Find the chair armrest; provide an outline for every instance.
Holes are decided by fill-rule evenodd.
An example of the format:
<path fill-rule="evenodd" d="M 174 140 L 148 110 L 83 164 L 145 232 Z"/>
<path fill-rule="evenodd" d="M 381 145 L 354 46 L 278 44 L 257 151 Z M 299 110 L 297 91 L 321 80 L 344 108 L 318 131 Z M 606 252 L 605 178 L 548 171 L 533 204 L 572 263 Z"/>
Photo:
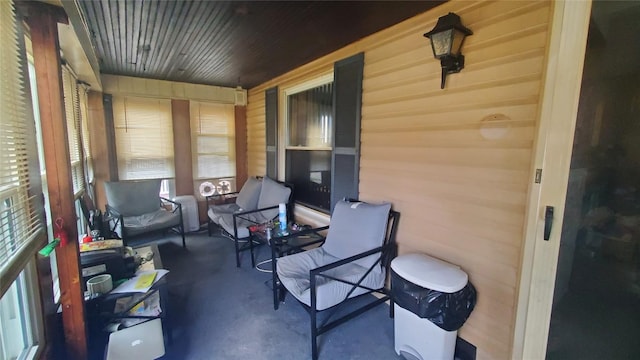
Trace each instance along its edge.
<path fill-rule="evenodd" d="M 237 223 L 237 219 L 240 218 L 244 220 L 248 221 L 254 224 L 259 224 L 259 223 L 253 220 L 246 217 L 245 215 L 271 209 L 279 208 L 279 204 L 274 206 L 268 207 L 252 210 L 243 211 L 234 213 L 233 215 L 234 237 L 238 238 L 237 237 L 238 232 Z"/>
<path fill-rule="evenodd" d="M 382 246 L 369 250 L 365 252 L 354 255 L 347 258 L 336 261 L 317 268 L 311 269 L 310 272 L 310 277 L 315 277 L 328 270 L 333 269 L 346 264 L 365 257 L 378 253 L 382 253 L 387 250 L 390 250 L 394 244 L 388 244 L 383 246 Z"/>
<path fill-rule="evenodd" d="M 232 197 L 236 199 L 239 193 L 240 192 L 229 192 L 231 193 L 221 194 L 217 194 L 209 195 L 205 197 L 206 199 L 207 208 L 211 205 L 210 202 L 213 202 L 219 199 L 219 198 L 228 199 Z"/>
<path fill-rule="evenodd" d="M 105 207 L 105 211 L 107 215 L 114 217 L 118 217 L 116 218 L 122 217 L 122 214 L 115 208 L 107 204 Z"/>
<path fill-rule="evenodd" d="M 180 210 L 178 211 L 182 212 L 182 204 L 179 203 L 175 201 L 168 199 L 169 198 L 160 197 L 161 202 L 164 201 L 170 203 L 176 207 L 170 212 L 176 212 L 176 210 Z"/>
<path fill-rule="evenodd" d="M 234 218 L 240 217 L 241 218 L 255 223 L 255 222 L 245 217 L 242 217 L 242 215 L 245 215 L 258 212 L 279 208 L 279 205 L 275 205 L 273 206 L 267 207 L 253 210 L 249 210 L 238 212 L 237 212 L 233 214 Z"/>

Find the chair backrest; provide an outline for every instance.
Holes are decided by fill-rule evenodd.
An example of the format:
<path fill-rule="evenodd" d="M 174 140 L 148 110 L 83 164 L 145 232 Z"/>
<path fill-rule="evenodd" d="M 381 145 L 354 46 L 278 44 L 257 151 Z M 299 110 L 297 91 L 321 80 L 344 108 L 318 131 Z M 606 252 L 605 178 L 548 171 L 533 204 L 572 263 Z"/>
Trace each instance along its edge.
<path fill-rule="evenodd" d="M 262 186 L 262 181 L 254 177 L 249 177 L 241 189 L 237 196 L 236 200 L 236 204 L 242 209 L 246 211 L 253 210 L 257 209 L 257 208 Z"/>
<path fill-rule="evenodd" d="M 157 211 L 160 207 L 160 199 L 159 194 L 160 190 L 161 180 L 157 179 L 151 180 L 140 180 L 130 181 L 108 182 L 104 183 L 105 189 L 105 193 L 108 205 L 124 216 L 137 216 Z"/>
<path fill-rule="evenodd" d="M 361 202 L 355 202 L 339 201 L 336 205 L 330 220 L 330 225 L 323 249 L 334 257 L 342 259 L 382 246 L 387 238 L 388 233 L 387 226 L 392 205 L 388 203 L 380 204 L 372 204 Z M 373 255 L 354 262 L 359 265 L 368 268 L 375 264 L 380 255 Z M 376 267 L 373 271 L 380 271 L 381 267 Z"/>
<path fill-rule="evenodd" d="M 258 209 L 279 205 L 281 203 L 289 204 L 291 199 L 292 189 L 285 184 L 276 181 L 270 178 L 265 176 L 262 181 L 262 186 L 257 206 Z M 265 222 L 274 218 L 278 215 L 278 208 L 272 209 L 260 212 Z"/>

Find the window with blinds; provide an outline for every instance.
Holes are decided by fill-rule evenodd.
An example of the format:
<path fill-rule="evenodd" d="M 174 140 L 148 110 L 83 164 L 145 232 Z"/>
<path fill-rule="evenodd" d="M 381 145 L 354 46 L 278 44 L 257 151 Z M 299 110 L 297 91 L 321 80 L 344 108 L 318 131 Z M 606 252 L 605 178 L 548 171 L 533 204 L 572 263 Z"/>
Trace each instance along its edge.
<path fill-rule="evenodd" d="M 235 155 L 235 122 L 234 105 L 191 101 L 190 109 L 192 140 L 193 172 L 194 179 L 198 180 L 227 178 L 236 176 Z"/>
<path fill-rule="evenodd" d="M 120 180 L 149 179 L 160 179 L 173 178 L 175 174 L 174 165 L 174 153 L 172 117 L 170 100 L 125 96 L 113 96 L 114 121 L 118 170 Z"/>
<path fill-rule="evenodd" d="M 77 81 L 75 76 L 67 66 L 63 66 L 62 70 L 63 88 L 68 141 L 72 179 L 74 195 L 78 195 L 84 188 L 84 169 L 81 148 L 81 121 L 80 106 Z"/>
<path fill-rule="evenodd" d="M 12 2 L 0 1 L 0 66 L 0 123 L 0 296 L 4 293 L 35 253 L 37 244 L 36 238 L 43 233 L 41 190 L 37 151 L 35 144 L 35 129 L 32 111 L 27 104 L 30 100 L 29 87 L 26 71 L 26 57 L 23 46 L 16 41 L 22 41 L 18 27 Z"/>
<path fill-rule="evenodd" d="M 333 120 L 333 107 L 334 89 L 332 76 L 326 76 L 302 85 L 297 88 L 285 90 L 287 111 L 287 142 L 285 154 L 286 159 L 285 180 L 295 186 L 295 200 L 306 206 L 325 211 L 330 210 L 332 168 Z"/>
<path fill-rule="evenodd" d="M 81 132 L 80 137 L 82 146 L 81 150 L 82 150 L 83 163 L 85 183 L 88 184 L 93 180 L 93 167 L 89 141 L 88 114 L 89 113 L 88 106 L 88 86 L 79 83 L 78 88 L 78 94 L 80 114 L 81 124 Z"/>

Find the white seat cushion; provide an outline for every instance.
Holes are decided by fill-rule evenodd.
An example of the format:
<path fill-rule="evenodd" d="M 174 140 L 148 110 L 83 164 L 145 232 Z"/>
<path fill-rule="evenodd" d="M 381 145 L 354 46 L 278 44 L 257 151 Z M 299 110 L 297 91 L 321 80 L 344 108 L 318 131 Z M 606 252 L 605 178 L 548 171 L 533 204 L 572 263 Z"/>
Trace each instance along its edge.
<path fill-rule="evenodd" d="M 174 213 L 163 209 L 158 209 L 156 211 L 138 216 L 129 216 L 123 217 L 124 226 L 127 235 L 132 236 L 151 231 L 163 229 L 180 225 L 180 216 L 178 212 Z"/>
<path fill-rule="evenodd" d="M 279 258 L 277 262 L 277 272 L 281 282 L 291 294 L 304 304 L 311 306 L 309 270 L 340 260 L 327 253 L 322 247 L 303 252 Z M 316 310 L 321 311 L 340 303 L 346 299 L 352 285 L 332 280 L 322 277 L 316 277 L 316 284 Z M 342 266 L 326 271 L 325 274 L 344 280 L 356 283 L 366 273 L 367 269 L 355 263 L 349 263 Z M 384 286 L 385 274 L 384 269 L 382 271 L 370 272 L 360 284 L 377 290 Z M 348 297 L 354 297 L 369 291 L 365 289 L 357 288 Z"/>

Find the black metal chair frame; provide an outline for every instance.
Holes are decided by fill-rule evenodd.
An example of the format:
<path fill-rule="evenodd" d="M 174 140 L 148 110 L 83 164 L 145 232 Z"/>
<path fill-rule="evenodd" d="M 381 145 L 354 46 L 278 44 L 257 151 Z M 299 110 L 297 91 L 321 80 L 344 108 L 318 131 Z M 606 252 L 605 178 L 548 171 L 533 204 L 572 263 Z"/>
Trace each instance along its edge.
<path fill-rule="evenodd" d="M 236 266 L 241 268 L 240 257 L 240 253 L 247 250 L 253 251 L 252 237 L 250 233 L 247 237 L 241 238 L 238 237 L 238 219 L 246 220 L 253 224 L 260 224 L 245 216 L 246 215 L 267 210 L 279 208 L 279 205 L 272 206 L 258 209 L 233 213 L 233 221 L 234 233 L 232 234 L 226 231 L 223 227 L 216 224 L 208 218 L 208 235 L 211 236 L 213 225 L 217 225 L 223 235 L 227 236 L 233 240 L 234 242 L 236 258 Z M 294 189 L 292 184 L 278 181 L 281 184 L 291 189 L 289 197 L 287 201 L 287 220 L 290 222 L 294 221 L 293 214 L 293 197 Z M 209 200 L 219 196 L 237 196 L 238 192 L 233 192 L 226 194 L 218 194 L 207 196 L 207 209 L 209 206 Z M 252 267 L 255 267 L 255 259 L 251 255 Z M 239 243 L 246 242 L 243 246 Z"/>
<path fill-rule="evenodd" d="M 178 225 L 174 225 L 159 229 L 151 230 L 150 232 L 159 232 L 169 230 L 173 230 L 181 235 L 183 248 L 186 248 L 182 207 L 183 206 L 179 203 L 163 197 L 159 197 L 159 208 L 164 206 L 167 203 L 172 205 L 173 209 L 171 212 L 179 212 L 180 221 Z M 107 204 L 106 207 L 106 215 L 110 217 L 111 227 L 111 232 L 115 232 L 119 225 L 122 233 L 120 235 L 125 246 L 129 237 L 126 233 L 126 228 L 124 227 L 123 216 L 117 209 Z M 138 234 L 137 236 L 142 234 Z"/>
<path fill-rule="evenodd" d="M 246 238 L 238 238 L 238 220 L 241 219 L 249 222 L 255 225 L 260 224 L 245 215 L 267 210 L 278 209 L 280 205 L 275 205 L 269 207 L 253 210 L 234 213 L 233 218 L 234 234 L 229 234 L 233 237 L 234 241 L 236 256 L 236 263 L 237 267 L 241 267 L 240 260 L 240 253 L 247 250 L 251 250 L 251 259 L 252 267 L 256 267 L 253 251 L 254 245 L 261 245 L 261 242 L 254 243 L 254 240 L 250 232 Z M 287 212 L 288 222 L 294 222 L 292 207 L 293 209 L 292 199 L 293 201 L 293 191 L 292 191 L 287 203 Z M 242 241 L 247 241 L 244 245 L 239 244 Z M 225 233 L 227 232 L 223 229 L 222 229 Z"/>
<path fill-rule="evenodd" d="M 232 192 L 224 194 L 217 194 L 209 195 L 205 197 L 206 201 L 206 209 L 208 210 L 211 205 L 215 205 L 215 201 L 219 199 L 224 199 L 225 201 L 231 198 L 236 199 L 240 191 L 235 191 L 237 192 Z M 208 236 L 211 237 L 213 228 L 215 224 L 207 215 L 207 224 Z"/>
<path fill-rule="evenodd" d="M 311 270 L 309 275 L 310 283 L 310 306 L 298 301 L 310 315 L 311 323 L 311 341 L 312 359 L 317 360 L 318 354 L 317 337 L 330 330 L 388 300 L 390 301 L 390 317 L 393 317 L 393 300 L 390 295 L 392 290 L 385 288 L 373 289 L 360 284 L 376 266 L 384 266 L 386 270 L 386 277 L 389 278 L 389 268 L 391 261 L 397 254 L 397 248 L 395 240 L 400 213 L 392 210 L 389 215 L 386 238 L 382 246 Z M 347 284 L 352 286 L 345 299 L 341 303 L 320 311 L 316 310 L 316 284 L 318 276 Z M 356 283 L 337 278 L 323 273 L 329 270 L 366 257 L 380 252 L 380 256 L 376 261 Z M 380 297 L 342 316 L 332 320 L 333 316 L 350 300 L 372 294 L 378 294 Z M 318 327 L 318 312 L 329 312 L 323 322 Z M 368 291 L 353 298 L 348 297 L 359 287 Z M 282 300 L 287 290 L 278 280 Z M 389 282 L 385 280 L 385 284 Z"/>

